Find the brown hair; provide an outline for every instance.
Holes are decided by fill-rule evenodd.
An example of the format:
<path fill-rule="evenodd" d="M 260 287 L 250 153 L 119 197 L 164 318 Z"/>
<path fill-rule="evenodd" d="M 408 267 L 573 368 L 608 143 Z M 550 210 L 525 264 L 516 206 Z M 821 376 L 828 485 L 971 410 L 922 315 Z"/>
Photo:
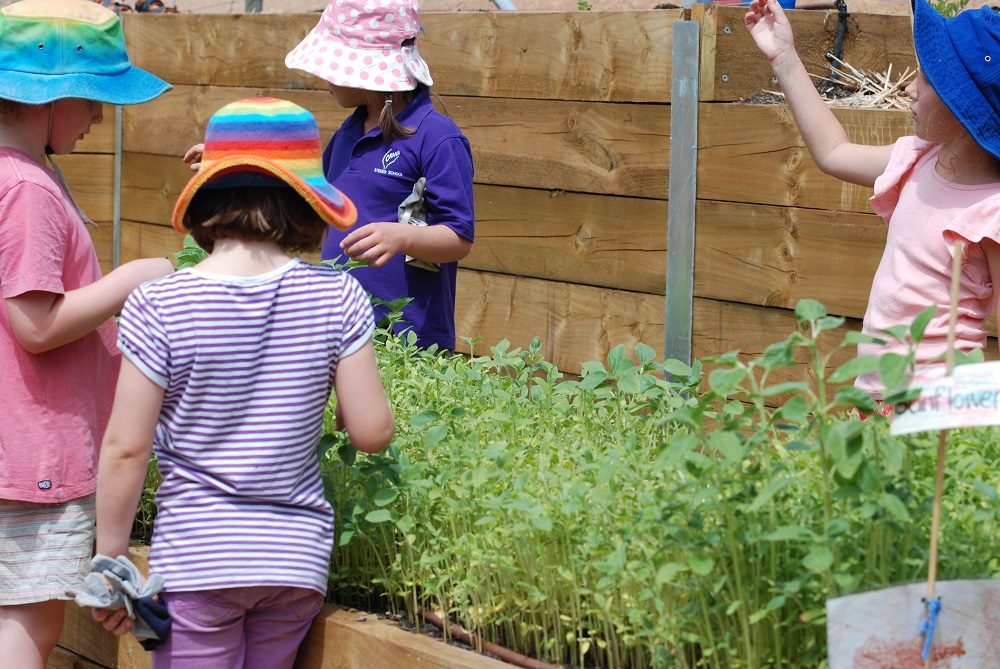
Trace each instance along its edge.
<path fill-rule="evenodd" d="M 2 98 L 0 98 L 0 120 L 6 121 L 6 120 L 19 118 L 22 110 L 29 106 L 27 104 Z"/>
<path fill-rule="evenodd" d="M 184 216 L 184 224 L 200 247 L 211 253 L 217 239 L 238 239 L 246 241 L 274 241 L 285 251 L 291 253 L 314 250 L 319 246 L 328 225 L 319 215 L 296 191 L 289 187 L 248 187 L 244 188 L 202 188 L 195 193 Z"/>
<path fill-rule="evenodd" d="M 411 128 L 406 127 L 399 123 L 393 110 L 394 102 L 404 101 L 408 104 L 424 90 L 429 90 L 429 86 L 419 82 L 414 90 L 391 93 L 387 92 L 383 93 L 385 102 L 378 120 L 384 142 L 388 143 L 395 139 L 399 139 L 411 136 L 415 131 Z M 446 107 L 440 97 L 431 91 L 431 95 L 441 106 L 445 115 L 449 115 Z"/>

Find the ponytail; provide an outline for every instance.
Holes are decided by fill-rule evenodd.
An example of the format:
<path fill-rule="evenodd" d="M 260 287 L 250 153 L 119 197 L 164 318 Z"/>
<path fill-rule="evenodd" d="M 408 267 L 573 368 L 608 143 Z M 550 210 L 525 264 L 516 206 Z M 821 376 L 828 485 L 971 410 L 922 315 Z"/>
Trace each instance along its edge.
<path fill-rule="evenodd" d="M 384 141 L 388 143 L 395 139 L 399 139 L 409 137 L 413 135 L 414 129 L 406 127 L 399 123 L 393 110 L 393 104 L 394 96 L 399 95 L 406 95 L 412 100 L 412 93 L 394 93 L 388 92 L 384 94 L 385 96 L 385 101 L 381 112 L 378 121 Z"/>

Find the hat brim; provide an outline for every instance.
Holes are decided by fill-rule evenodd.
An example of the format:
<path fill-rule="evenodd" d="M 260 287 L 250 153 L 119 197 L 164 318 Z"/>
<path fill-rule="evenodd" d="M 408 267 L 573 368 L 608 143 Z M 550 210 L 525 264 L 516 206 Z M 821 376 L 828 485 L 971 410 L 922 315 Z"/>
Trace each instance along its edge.
<path fill-rule="evenodd" d="M 243 168 L 263 172 L 277 178 L 295 190 L 317 213 L 327 223 L 341 230 L 349 229 L 357 221 L 357 211 L 353 202 L 334 187 L 321 175 L 315 179 L 306 180 L 282 166 L 254 155 L 233 155 L 217 161 L 203 162 L 198 172 L 188 183 L 178 198 L 172 217 L 172 226 L 179 232 L 187 232 L 183 222 L 186 212 L 195 193 L 214 177 L 224 172 L 233 171 Z"/>
<path fill-rule="evenodd" d="M 914 0 L 914 42 L 919 66 L 937 95 L 980 146 L 1000 160 L 1000 116 L 975 84 L 971 76 L 956 69 L 964 66 L 957 47 L 953 42 L 946 24 L 947 19 L 925 0 Z M 986 7 L 985 11 L 994 11 Z"/>
<path fill-rule="evenodd" d="M 433 86 L 429 68 L 418 52 L 416 45 L 389 49 L 382 47 L 352 47 L 323 34 L 315 28 L 286 56 L 285 63 L 288 68 L 300 70 L 321 78 L 334 85 L 381 92 L 414 90 L 421 83 L 427 86 Z"/>
<path fill-rule="evenodd" d="M 4 71 L 0 81 L 0 98 L 27 104 L 45 104 L 59 99 L 76 98 L 97 101 L 108 104 L 125 105 L 142 103 L 153 99 L 173 88 L 169 83 L 139 68 L 133 67 L 115 75 L 78 73 L 51 75 L 14 71 Z"/>

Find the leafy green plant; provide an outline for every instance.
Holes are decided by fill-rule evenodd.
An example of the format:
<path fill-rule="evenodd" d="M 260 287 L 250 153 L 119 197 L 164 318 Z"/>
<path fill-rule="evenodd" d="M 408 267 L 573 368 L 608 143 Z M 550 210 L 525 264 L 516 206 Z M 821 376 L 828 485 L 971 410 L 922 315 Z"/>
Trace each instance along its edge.
<path fill-rule="evenodd" d="M 418 349 L 411 332 L 396 337 L 388 330 L 402 309 L 399 303 L 376 334 L 376 353 L 398 426 L 390 448 L 374 456 L 357 452 L 335 425 L 332 400 L 319 450 L 326 492 L 335 510 L 337 538 L 330 573 L 331 594 L 339 602 L 374 610 L 430 609 L 485 639 L 549 661 L 580 667 L 713 669 L 816 668 L 826 667 L 825 600 L 926 578 L 937 434 L 891 436 L 887 420 L 877 413 L 862 422 L 855 411 L 874 412 L 875 401 L 848 383 L 859 374 L 877 370 L 893 402 L 905 402 L 914 353 L 855 358 L 827 373 L 839 350 L 874 339 L 855 332 L 834 336 L 844 319 L 829 316 L 819 302 L 804 300 L 795 308 L 799 328 L 752 359 L 733 352 L 686 365 L 673 359 L 659 364 L 649 346 L 614 347 L 603 361 L 586 362 L 579 378 L 566 379 L 542 355 L 537 337 L 524 351 L 505 342 L 468 357 Z M 939 579 L 1000 577 L 999 474 L 1000 441 L 996 427 L 949 432 Z M 912 323 L 882 333 L 916 346 L 931 315 L 928 310 Z M 957 357 L 960 364 L 982 360 L 973 355 Z"/>
<path fill-rule="evenodd" d="M 339 600 L 372 608 L 428 608 L 490 640 L 551 661 L 583 667 L 820 667 L 825 665 L 825 602 L 829 597 L 920 580 L 926 573 L 929 507 L 933 489 L 934 434 L 892 438 L 881 415 L 861 422 L 852 409 L 873 410 L 873 400 L 845 383 L 862 371 L 878 368 L 891 387 L 902 386 L 914 356 L 853 359 L 827 376 L 824 371 L 837 350 L 868 338 L 854 332 L 832 345 L 824 344 L 843 319 L 828 316 L 819 303 L 804 300 L 795 311 L 801 328 L 749 362 L 732 353 L 687 366 L 677 361 L 655 364 L 653 350 L 639 344 L 630 359 L 623 347 L 612 349 L 606 361 L 586 363 L 580 379 L 565 379 L 539 355 L 540 341 L 521 351 L 501 342 L 486 355 L 465 358 L 428 355 L 392 337 L 377 352 L 399 429 L 390 449 L 374 459 L 355 452 L 344 442 L 330 442 L 322 463 L 338 518 L 338 541 L 331 573 L 332 591 Z M 987 464 L 999 454 L 993 429 L 955 431 L 950 440 L 943 578 L 995 576 L 999 566 L 989 547 L 995 542 L 998 476 Z M 885 335 L 916 343 L 929 315 Z M 814 381 L 790 379 L 806 360 Z M 783 396 L 779 409 L 764 401 Z"/>
<path fill-rule="evenodd" d="M 594 8 L 590 3 L 585 0 L 577 0 L 577 7 L 579 11 L 590 11 Z"/>

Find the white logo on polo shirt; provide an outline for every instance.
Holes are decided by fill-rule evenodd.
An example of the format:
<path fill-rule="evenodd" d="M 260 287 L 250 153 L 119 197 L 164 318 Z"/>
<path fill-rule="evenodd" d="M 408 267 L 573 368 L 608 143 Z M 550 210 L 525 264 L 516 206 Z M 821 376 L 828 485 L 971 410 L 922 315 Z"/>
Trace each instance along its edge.
<path fill-rule="evenodd" d="M 399 177 L 403 177 L 403 174 L 399 172 L 386 169 L 400 157 L 400 150 L 391 150 L 391 149 L 382 156 L 382 168 L 373 168 L 374 173 Z"/>
<path fill-rule="evenodd" d="M 388 150 L 382 158 L 382 168 L 385 169 L 399 158 L 400 154 L 400 150 Z"/>

